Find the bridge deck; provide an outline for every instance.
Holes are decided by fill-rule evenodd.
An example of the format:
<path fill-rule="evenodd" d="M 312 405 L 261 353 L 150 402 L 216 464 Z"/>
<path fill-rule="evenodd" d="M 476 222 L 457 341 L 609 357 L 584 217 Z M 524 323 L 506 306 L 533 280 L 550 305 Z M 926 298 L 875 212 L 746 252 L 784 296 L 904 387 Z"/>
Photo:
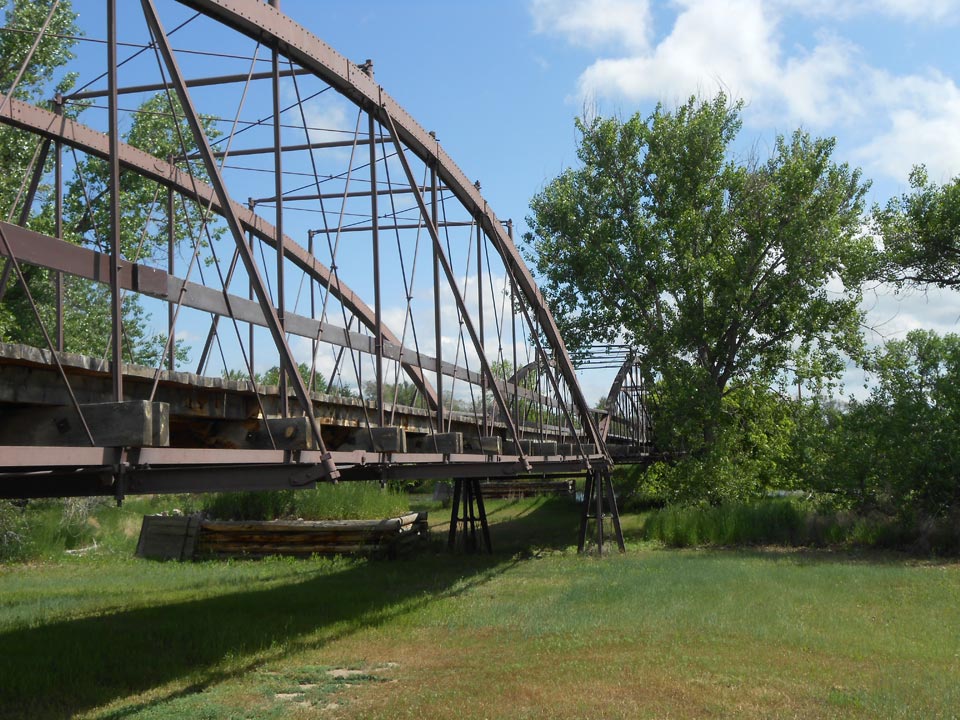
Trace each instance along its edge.
<path fill-rule="evenodd" d="M 118 477 L 124 494 L 224 490 L 256 490 L 309 486 L 324 478 L 320 452 L 315 448 L 305 418 L 279 418 L 279 396 L 275 387 L 255 388 L 250 382 L 163 371 L 136 365 L 123 366 L 125 402 L 120 410 L 111 402 L 111 374 L 109 361 L 61 352 L 56 355 L 94 437 L 120 437 L 124 439 L 92 445 L 77 418 L 68 389 L 49 351 L 25 346 L 0 343 L 0 497 L 105 494 L 118 493 Z M 313 408 L 332 458 L 345 480 L 450 477 L 505 477 L 581 473 L 607 458 L 594 445 L 573 443 L 556 427 L 521 422 L 522 454 L 506 439 L 507 425 L 492 417 L 483 431 L 474 414 L 449 413 L 446 431 L 438 434 L 433 413 L 421 408 L 388 405 L 391 428 L 372 427 L 373 403 L 356 398 L 312 393 Z M 624 458 L 638 456 L 644 449 L 612 444 L 611 455 Z M 106 407 L 112 412 L 102 417 L 91 409 Z M 145 421 L 148 426 L 146 433 L 134 427 Z"/>

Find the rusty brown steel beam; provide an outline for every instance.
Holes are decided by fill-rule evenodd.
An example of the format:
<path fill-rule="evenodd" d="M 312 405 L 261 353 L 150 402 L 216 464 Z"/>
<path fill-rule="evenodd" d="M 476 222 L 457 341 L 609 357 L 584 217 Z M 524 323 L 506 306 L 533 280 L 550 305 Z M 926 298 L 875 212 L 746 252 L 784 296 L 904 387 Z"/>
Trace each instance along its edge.
<path fill-rule="evenodd" d="M 271 464 L 229 463 L 194 465 L 180 461 L 177 467 L 150 466 L 135 464 L 123 465 L 124 495 L 232 491 L 260 491 L 296 488 L 300 489 L 313 488 L 322 475 L 316 466 L 304 463 L 285 463 L 281 460 Z M 341 481 L 358 481 L 449 478 L 452 470 L 461 478 L 514 477 L 525 472 L 524 466 L 515 459 L 503 458 L 498 462 L 473 462 L 455 463 L 445 462 L 443 456 L 421 456 L 412 464 L 392 465 L 378 463 L 376 453 L 363 453 L 363 460 L 343 467 Z M 107 465 L 28 473 L 16 472 L 0 473 L 0 498 L 112 496 L 116 494 L 116 476 L 113 466 Z M 582 467 L 582 463 L 562 461 L 532 463 L 539 476 L 566 475 Z M 111 449 L 101 449 L 108 460 L 116 454 Z M 339 463 L 345 453 L 332 453 Z M 29 448 L 42 451 L 46 448 Z"/>
<path fill-rule="evenodd" d="M 112 260 L 110 264 L 110 272 L 112 348 L 114 391 L 114 402 L 123 401 L 122 354 L 123 330 L 122 303 L 119 282 L 119 270 L 121 257 L 120 198 L 120 139 L 117 90 L 117 0 L 107 0 L 107 65 L 109 104 L 109 119 L 108 123 L 109 151 L 108 157 L 109 173 L 109 198 L 110 236 L 109 241 Z"/>
<path fill-rule="evenodd" d="M 332 149 L 367 145 L 371 144 L 369 139 L 357 139 L 356 141 L 350 140 L 303 143 L 282 146 L 281 151 L 285 153 L 312 150 Z M 214 156 L 220 158 L 228 155 L 230 159 L 240 157 L 275 153 L 274 146 L 267 147 L 245 148 L 232 149 L 228 151 L 215 151 Z M 191 160 L 199 159 L 199 155 L 195 153 L 187 154 L 186 159 Z M 381 138 L 373 141 L 378 144 L 384 142 Z"/>
<path fill-rule="evenodd" d="M 274 73 L 268 71 L 251 74 L 235 74 L 212 77 L 188 79 L 186 83 L 188 87 L 200 87 L 245 82 L 249 79 L 254 80 L 271 79 Z M 121 87 L 116 88 L 117 95 L 132 94 L 148 92 L 155 92 L 172 88 L 171 83 L 155 83 Z M 109 96 L 109 90 L 92 90 L 73 93 L 63 96 L 64 101 L 74 101 L 100 98 Z M 280 77 L 286 77 L 313 74 L 308 70 L 302 68 L 289 71 L 283 71 Z"/>
<path fill-rule="evenodd" d="M 321 234 L 334 235 L 347 233 L 368 232 L 374 231 L 375 227 L 372 225 L 359 226 L 355 225 L 347 225 L 340 228 L 321 228 L 309 231 L 315 234 Z M 398 224 L 378 225 L 375 229 L 382 230 L 422 230 L 426 229 L 424 223 L 411 223 L 407 224 Z M 441 221 L 435 226 L 439 228 L 464 227 L 474 227 L 475 223 L 468 221 Z"/>
<path fill-rule="evenodd" d="M 617 399 L 619 396 L 624 382 L 626 378 L 636 361 L 634 356 L 631 352 L 628 356 L 620 368 L 612 383 L 604 404 L 604 413 L 601 418 L 599 425 L 599 431 L 605 442 L 609 432 L 612 417 L 616 408 Z"/>
<path fill-rule="evenodd" d="M 233 236 L 248 275 L 251 279 L 259 303 L 267 320 L 269 329 L 280 354 L 281 372 L 287 370 L 303 411 L 310 421 L 316 441 L 322 452 L 321 464 L 326 479 L 335 482 L 339 476 L 339 471 L 326 449 L 319 424 L 313 413 L 313 407 L 304 383 L 299 374 L 293 354 L 286 341 L 282 320 L 272 303 L 254 258 L 247 245 L 243 227 L 226 190 L 219 167 L 212 155 L 212 150 L 200 119 L 184 81 L 180 68 L 152 0 L 140 0 L 144 16 L 170 75 L 196 144 L 202 154 L 208 176 L 223 210 L 223 216 Z M 283 263 L 283 239 L 279 229 L 277 235 L 278 263 Z M 282 308 L 283 300 L 281 296 L 277 302 Z M 119 165 L 119 151 L 115 159 Z"/>
<path fill-rule="evenodd" d="M 331 199 L 354 198 L 365 198 L 370 197 L 372 191 L 366 190 L 344 192 L 334 192 L 318 194 L 314 193 L 310 194 L 284 195 L 284 202 L 296 202 Z M 412 194 L 413 190 L 405 186 L 398 188 L 378 189 L 377 194 L 381 196 Z M 252 199 L 255 204 L 271 203 L 275 201 L 275 196 Z M 427 192 L 429 188 L 420 187 L 421 192 Z M 439 192 L 444 192 L 446 188 L 440 187 Z"/>
<path fill-rule="evenodd" d="M 12 98 L 8 105 L 0 114 L 0 122 L 56 140 L 94 156 L 104 159 L 109 157 L 107 136 L 77 122 L 43 109 Z M 223 209 L 212 188 L 207 184 L 188 175 L 173 165 L 133 147 L 120 143 L 121 165 L 204 205 L 210 205 L 215 213 L 222 214 Z M 289 259 L 315 281 L 325 287 L 354 315 L 368 328 L 375 331 L 376 325 L 373 310 L 344 283 L 336 281 L 333 271 L 289 237 L 284 240 L 284 249 Z M 228 204 L 238 216 L 243 227 L 254 236 L 272 247 L 276 247 L 276 229 L 251 210 L 232 201 Z M 429 405 L 436 408 L 438 395 L 416 366 L 404 365 L 404 370 L 425 397 Z M 388 342 L 399 344 L 399 339 L 385 326 L 384 337 Z"/>
<path fill-rule="evenodd" d="M 267 324 L 258 302 L 179 278 L 160 269 L 121 260 L 118 270 L 120 287 L 169 302 L 176 301 L 184 287 L 183 306 L 221 316 L 228 316 L 231 311 L 237 320 L 266 328 Z M 0 229 L 8 238 L 14 257 L 31 264 L 107 284 L 109 275 L 110 257 L 102 253 L 0 221 Z M 375 338 L 300 315 L 289 313 L 287 330 L 292 334 L 372 355 L 376 353 Z M 436 372 L 438 359 L 403 346 L 399 342 L 387 341 L 382 344 L 383 355 L 386 359 Z M 440 362 L 440 373 L 475 384 L 482 382 L 479 374 L 448 362 Z M 550 401 L 524 388 L 519 388 L 520 396 L 540 403 Z M 512 385 L 500 383 L 502 391 L 512 391 Z M 6 257 L 6 251 L 0 247 L 0 257 Z"/>
<path fill-rule="evenodd" d="M 483 374 L 488 378 L 495 399 L 504 415 L 512 436 L 519 446 L 519 436 L 515 425 L 509 415 L 508 407 L 488 361 L 481 349 L 481 343 L 476 329 L 470 316 L 449 260 L 444 253 L 438 230 L 435 223 L 437 218 L 436 205 L 437 192 L 432 193 L 433 209 L 429 212 L 421 193 L 415 191 L 414 195 L 422 218 L 433 242 L 435 263 L 435 275 L 434 279 L 435 293 L 439 297 L 437 265 L 442 269 L 459 311 L 461 321 L 466 328 L 477 351 Z M 399 141 L 396 127 L 392 118 L 387 116 L 385 126 L 394 142 L 400 161 L 409 184 L 415 190 L 418 186 L 404 150 Z M 521 450 L 521 462 L 526 463 L 526 459 Z M 433 174 L 435 187 L 436 174 Z M 440 420 L 442 426 L 442 416 Z"/>

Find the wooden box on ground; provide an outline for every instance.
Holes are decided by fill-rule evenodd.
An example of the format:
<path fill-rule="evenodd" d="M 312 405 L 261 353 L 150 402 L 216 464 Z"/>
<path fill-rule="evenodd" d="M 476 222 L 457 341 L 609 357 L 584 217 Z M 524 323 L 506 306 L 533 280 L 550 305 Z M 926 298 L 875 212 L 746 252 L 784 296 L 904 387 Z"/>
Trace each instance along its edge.
<path fill-rule="evenodd" d="M 136 555 L 156 559 L 263 557 L 273 555 L 308 556 L 316 554 L 359 554 L 394 557 L 425 542 L 428 535 L 427 513 L 421 512 L 383 520 L 263 521 L 217 521 L 194 518 L 145 516 Z"/>
<path fill-rule="evenodd" d="M 185 560 L 194 558 L 201 520 L 199 516 L 144 516 L 135 556 L 153 559 L 174 560 Z"/>

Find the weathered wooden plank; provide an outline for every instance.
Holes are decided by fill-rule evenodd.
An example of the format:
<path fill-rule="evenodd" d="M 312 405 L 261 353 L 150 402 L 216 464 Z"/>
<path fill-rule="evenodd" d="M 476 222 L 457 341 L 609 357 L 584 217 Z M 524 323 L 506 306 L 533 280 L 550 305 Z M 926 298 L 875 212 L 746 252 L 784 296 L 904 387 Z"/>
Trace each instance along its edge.
<path fill-rule="evenodd" d="M 276 554 L 299 556 L 318 554 L 396 554 L 400 548 L 408 549 L 428 536 L 427 513 L 415 512 L 396 518 L 377 520 L 301 521 L 203 521 L 198 516 L 182 517 L 148 516 L 144 518 L 137 550 L 138 556 L 167 559 L 189 559 L 199 555 L 207 557 L 262 557 Z"/>
<path fill-rule="evenodd" d="M 377 427 L 370 430 L 373 442 L 372 452 L 399 453 L 405 453 L 407 448 L 406 432 L 402 428 L 396 427 Z"/>
<path fill-rule="evenodd" d="M 429 452 L 435 452 L 445 454 L 460 454 L 464 452 L 463 433 L 457 432 L 439 433 L 425 436 L 420 440 L 419 444 L 422 451 Z"/>
<path fill-rule="evenodd" d="M 485 454 L 494 455 L 498 455 L 502 454 L 503 444 L 503 439 L 499 436 L 486 436 L 480 438 L 480 445 L 481 451 Z"/>
<path fill-rule="evenodd" d="M 510 440 L 506 440 L 504 443 L 504 455 L 519 455 L 521 449 L 524 454 L 530 455 L 533 446 L 533 442 L 529 440 L 519 440 L 519 450 L 517 442 Z"/>
<path fill-rule="evenodd" d="M 97 446 L 112 447 L 166 447 L 170 446 L 169 427 L 169 405 L 159 402 L 128 401 L 116 403 L 81 404 L 80 409 Z M 0 445 L 58 446 L 89 446 L 90 442 L 76 409 L 70 405 L 49 407 L 5 408 L 0 415 Z"/>
<path fill-rule="evenodd" d="M 544 495 L 568 495 L 574 493 L 574 484 L 572 480 L 559 480 L 557 481 L 481 481 L 481 487 L 484 497 L 492 498 L 517 497 Z"/>
<path fill-rule="evenodd" d="M 174 559 L 181 560 L 193 556 L 187 538 L 192 519 L 194 524 L 198 524 L 197 519 L 188 517 L 145 516 L 142 523 L 140 535 L 135 556 L 152 559 Z"/>
<path fill-rule="evenodd" d="M 557 454 L 558 447 L 558 443 L 551 441 L 544 442 L 532 443 L 530 454 L 534 455 L 553 456 Z"/>

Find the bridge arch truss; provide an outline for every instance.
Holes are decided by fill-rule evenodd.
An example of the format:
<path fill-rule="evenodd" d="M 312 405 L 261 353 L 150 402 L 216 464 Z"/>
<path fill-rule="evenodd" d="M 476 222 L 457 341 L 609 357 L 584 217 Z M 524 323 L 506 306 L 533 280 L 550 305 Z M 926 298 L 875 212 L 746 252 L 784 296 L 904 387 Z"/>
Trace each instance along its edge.
<path fill-rule="evenodd" d="M 488 478 L 587 472 L 610 463 L 604 436 L 622 427 L 610 412 L 605 426 L 587 404 L 555 321 L 513 242 L 512 225 L 501 221 L 432 133 L 424 129 L 375 80 L 372 65 L 352 62 L 270 4 L 248 0 L 105 0 L 101 34 L 78 42 L 74 90 L 34 105 L 13 87 L 0 97 L 0 120 L 34 151 L 0 225 L 0 309 L 18 299 L 41 343 L 0 343 L 0 497 L 296 488 L 327 480 L 451 477 Z M 69 283 L 101 289 L 111 328 L 101 353 L 76 352 L 69 322 Z M 153 366 L 133 364 L 126 307 L 133 298 L 158 321 L 163 348 Z M 165 117 L 177 147 L 163 158 L 130 132 L 149 113 Z M 135 213 L 123 204 L 132 178 L 154 201 Z M 281 370 L 269 388 L 255 369 L 273 365 Z M 186 363 L 174 350 L 186 338 L 195 354 Z M 524 381 L 524 366 L 537 368 L 535 384 Z"/>

